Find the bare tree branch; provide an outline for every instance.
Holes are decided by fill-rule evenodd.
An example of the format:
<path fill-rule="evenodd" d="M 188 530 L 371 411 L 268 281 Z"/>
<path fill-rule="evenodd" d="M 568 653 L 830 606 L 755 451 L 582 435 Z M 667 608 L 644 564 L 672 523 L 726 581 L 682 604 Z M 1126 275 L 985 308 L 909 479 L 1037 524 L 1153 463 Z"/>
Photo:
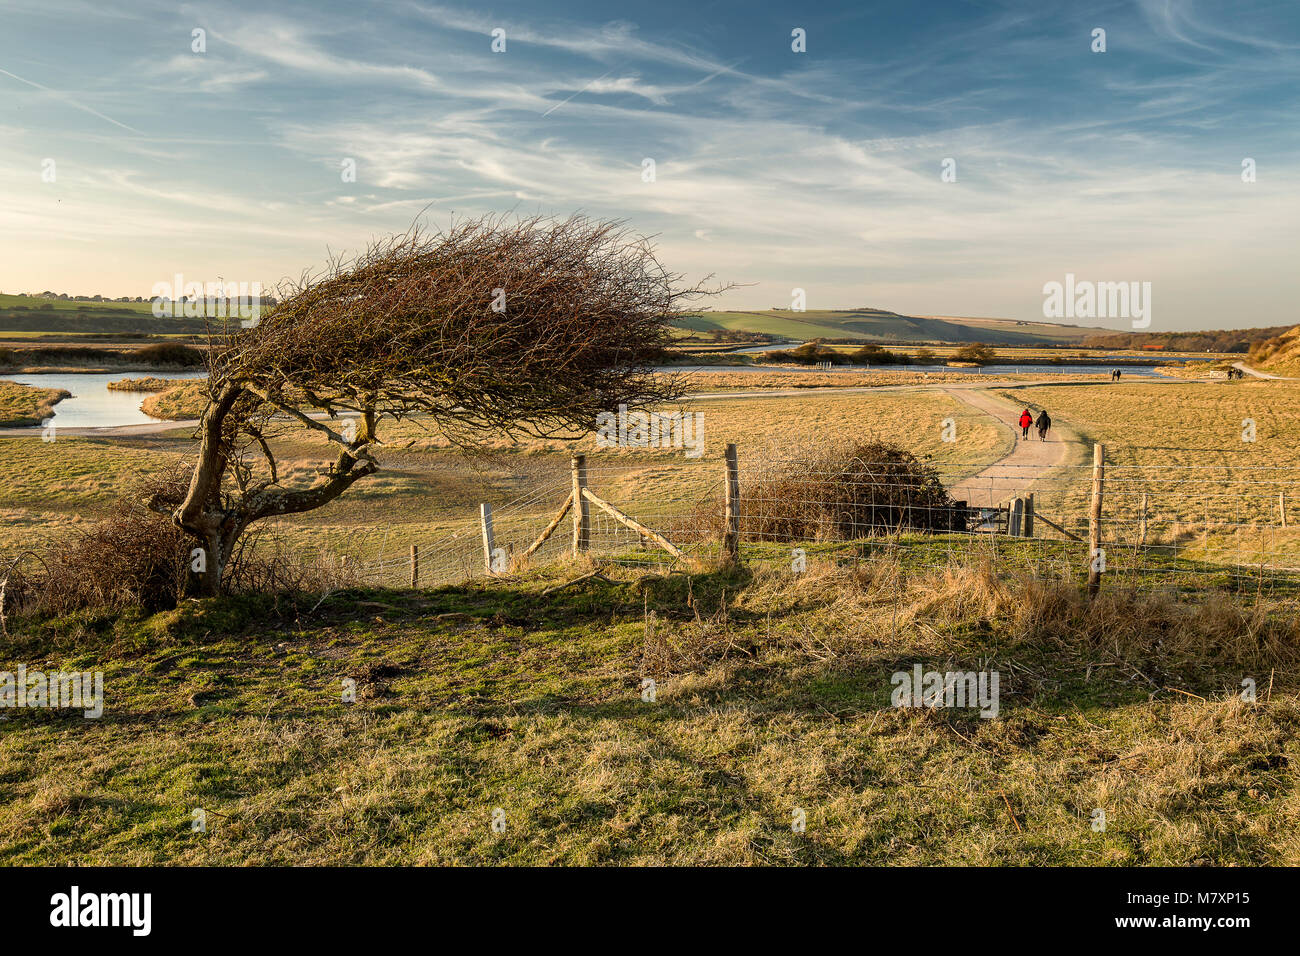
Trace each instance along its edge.
<path fill-rule="evenodd" d="M 380 421 L 424 416 L 453 443 L 470 450 L 488 433 L 577 438 L 591 429 L 601 411 L 652 405 L 681 395 L 681 379 L 655 373 L 673 336 L 672 324 L 689 300 L 716 291 L 686 284 L 658 262 L 650 242 L 618 224 L 575 217 L 561 221 L 484 219 L 462 222 L 434 235 L 417 230 L 376 243 L 354 260 L 332 259 L 322 274 L 280 287 L 276 305 L 250 329 L 231 323 L 210 335 L 208 401 L 198 429 L 199 451 L 184 501 L 170 506 L 175 523 L 203 543 L 210 571 L 202 584 L 207 593 L 218 593 L 223 565 L 250 521 L 319 508 L 380 467 L 373 455 Z M 340 449 L 332 466 L 309 488 L 282 488 L 273 445 L 266 432 L 276 412 L 325 436 Z M 350 410 L 360 414 L 358 433 L 352 441 L 307 412 Z M 269 479 L 256 484 L 248 454 L 255 444 L 268 465 Z"/>

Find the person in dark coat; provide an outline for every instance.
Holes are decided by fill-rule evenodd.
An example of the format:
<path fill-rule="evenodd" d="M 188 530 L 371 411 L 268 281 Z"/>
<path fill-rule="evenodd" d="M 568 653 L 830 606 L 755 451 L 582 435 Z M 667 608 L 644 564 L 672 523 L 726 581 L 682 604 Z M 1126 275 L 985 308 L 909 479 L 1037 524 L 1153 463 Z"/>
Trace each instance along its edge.
<path fill-rule="evenodd" d="M 1040 441 L 1045 440 L 1047 433 L 1051 426 L 1051 420 L 1044 408 L 1040 413 L 1036 421 L 1036 424 Z"/>

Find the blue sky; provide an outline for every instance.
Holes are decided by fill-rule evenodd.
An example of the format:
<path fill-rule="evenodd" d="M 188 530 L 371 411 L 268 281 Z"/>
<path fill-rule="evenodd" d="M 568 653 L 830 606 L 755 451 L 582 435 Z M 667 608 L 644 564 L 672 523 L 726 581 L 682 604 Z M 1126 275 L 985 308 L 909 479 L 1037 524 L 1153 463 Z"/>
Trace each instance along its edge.
<path fill-rule="evenodd" d="M 417 215 L 435 227 L 455 217 L 500 213 L 618 217 L 656 240 L 670 269 L 741 284 L 714 307 L 789 306 L 792 288 L 806 289 L 808 308 L 879 307 L 914 313 L 1042 318 L 1043 284 L 1065 278 L 1152 282 L 1152 330 L 1298 323 L 1300 7 L 1289 2 L 943 3 L 676 3 L 206 3 L 3 0 L 0 36 L 0 290 L 144 295 L 179 271 L 188 279 L 277 282 L 409 225 Z M 1106 29 L 1106 53 L 1090 52 L 1093 28 Z M 793 28 L 806 30 L 807 53 L 791 52 Z M 1241 182 L 1244 158 L 1257 161 L 1257 182 Z M 956 182 L 940 181 L 944 158 L 956 160 Z M 206 30 L 206 53 L 191 52 L 194 29 Z M 491 32 L 505 30 L 506 52 L 493 53 Z M 342 162 L 356 161 L 356 182 L 341 181 Z M 655 181 L 643 182 L 643 159 L 655 160 Z M 45 161 L 54 160 L 54 182 L 41 180 Z"/>

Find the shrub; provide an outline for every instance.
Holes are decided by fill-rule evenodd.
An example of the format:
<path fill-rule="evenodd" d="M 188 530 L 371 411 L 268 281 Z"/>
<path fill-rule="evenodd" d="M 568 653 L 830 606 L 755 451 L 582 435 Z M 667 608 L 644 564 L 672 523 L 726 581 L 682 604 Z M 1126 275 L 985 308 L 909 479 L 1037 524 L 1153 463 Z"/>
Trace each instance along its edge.
<path fill-rule="evenodd" d="M 23 613 L 64 613 L 81 608 L 138 606 L 153 611 L 174 607 L 183 593 L 189 552 L 187 537 L 166 517 L 150 512 L 141 499 L 154 495 L 181 500 L 187 479 L 177 470 L 152 481 L 117 501 L 108 515 L 88 530 L 75 532 L 66 542 L 51 548 L 38 560 L 40 570 L 22 574 L 14 567 L 7 576 L 10 605 Z"/>
<path fill-rule="evenodd" d="M 186 595 L 193 542 L 169 517 L 150 510 L 146 502 L 151 496 L 170 503 L 182 500 L 189 479 L 179 464 L 176 469 L 140 486 L 116 502 L 109 514 L 88 530 L 75 532 L 68 540 L 38 556 L 31 551 L 0 567 L 0 618 L 59 615 L 83 609 L 113 609 L 137 607 L 149 613 L 175 608 Z M 357 570 L 331 558 L 313 560 L 273 539 L 253 533 L 241 538 L 232 557 L 222 568 L 226 591 L 233 594 L 296 595 L 313 594 L 357 585 Z"/>
<path fill-rule="evenodd" d="M 974 343 L 962 347 L 953 354 L 952 358 L 957 361 L 973 362 L 982 364 L 994 361 L 997 357 L 995 351 L 990 347 L 982 343 Z"/>
<path fill-rule="evenodd" d="M 854 364 L 881 365 L 903 365 L 910 364 L 911 360 L 907 355 L 890 351 L 874 343 L 868 343 L 849 356 L 850 361 Z"/>
<path fill-rule="evenodd" d="M 956 507 L 941 482 L 937 470 L 902 448 L 870 439 L 838 447 L 830 444 L 793 459 L 771 457 L 741 474 L 740 528 L 742 539 L 749 542 L 779 542 L 845 540 L 892 533 L 905 529 L 938 531 L 965 530 L 967 511 Z M 690 517 L 666 527 L 671 539 L 687 541 L 721 537 L 723 504 L 716 498 L 701 503 Z"/>
<path fill-rule="evenodd" d="M 146 346 L 132 353 L 131 358 L 145 364 L 158 365 L 171 365 L 185 367 L 198 367 L 204 363 L 204 353 L 200 350 L 180 343 L 166 342 Z"/>
<path fill-rule="evenodd" d="M 761 353 L 761 361 L 772 363 L 799 364 L 813 365 L 823 362 L 829 362 L 833 364 L 848 364 L 850 360 L 846 354 L 815 342 L 808 342 L 792 350 L 778 350 Z"/>
<path fill-rule="evenodd" d="M 830 446 L 794 461 L 772 461 L 742 488 L 741 531 L 747 540 L 785 541 L 850 539 L 905 529 L 951 529 L 965 517 L 957 514 L 936 470 L 903 448 L 873 440 L 842 447 Z"/>

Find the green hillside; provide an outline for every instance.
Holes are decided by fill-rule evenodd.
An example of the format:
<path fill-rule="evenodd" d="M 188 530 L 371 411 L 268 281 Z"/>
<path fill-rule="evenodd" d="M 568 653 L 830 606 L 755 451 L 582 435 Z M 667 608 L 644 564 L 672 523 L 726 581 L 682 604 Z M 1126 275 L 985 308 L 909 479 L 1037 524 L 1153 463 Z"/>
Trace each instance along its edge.
<path fill-rule="evenodd" d="M 133 333 L 162 334 L 191 334 L 204 332 L 204 322 L 197 318 L 153 317 L 151 302 L 93 302 L 10 295 L 0 295 L 0 333 L 69 333 L 110 334 Z"/>
<path fill-rule="evenodd" d="M 811 310 L 804 312 L 781 310 L 707 312 L 685 317 L 678 325 L 694 331 L 706 332 L 716 329 L 755 332 L 802 340 L 817 338 L 847 338 L 875 341 L 909 341 L 947 343 L 982 341 L 990 344 L 1023 345 L 1080 344 L 1085 337 L 1107 330 L 1045 322 L 1025 322 L 1007 319 L 940 316 L 908 316 L 884 310 L 864 309 L 851 310 Z"/>
<path fill-rule="evenodd" d="M 132 312 L 151 314 L 151 302 L 121 302 L 99 301 L 101 302 L 41 298 L 33 296 L 24 296 L 9 294 L 0 294 L 0 310 L 9 310 L 16 309 L 41 310 L 42 306 L 48 305 L 52 307 L 43 311 L 75 311 L 84 307 L 96 310 L 112 310 L 128 313 Z"/>

